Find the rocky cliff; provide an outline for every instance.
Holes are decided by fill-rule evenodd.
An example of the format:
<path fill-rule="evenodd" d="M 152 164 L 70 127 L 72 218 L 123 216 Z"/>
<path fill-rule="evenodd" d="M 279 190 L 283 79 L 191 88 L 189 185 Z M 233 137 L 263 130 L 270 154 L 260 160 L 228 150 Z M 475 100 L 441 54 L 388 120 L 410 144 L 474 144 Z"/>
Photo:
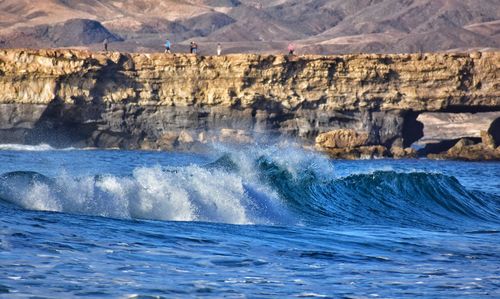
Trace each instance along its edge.
<path fill-rule="evenodd" d="M 404 149 L 423 136 L 423 125 L 416 119 L 422 112 L 473 112 L 500 111 L 500 52 L 461 54 L 348 55 L 338 56 L 283 56 L 261 55 L 200 56 L 188 55 L 104 53 L 69 50 L 17 50 L 0 50 L 0 143 L 35 143 L 46 142 L 59 146 L 105 147 L 169 149 L 175 147 L 189 148 L 217 139 L 247 142 L 263 136 L 269 137 L 282 136 L 297 138 L 310 145 L 321 134 L 341 129 L 347 129 L 364 135 L 362 147 L 384 147 L 389 155 L 391 149 Z"/>

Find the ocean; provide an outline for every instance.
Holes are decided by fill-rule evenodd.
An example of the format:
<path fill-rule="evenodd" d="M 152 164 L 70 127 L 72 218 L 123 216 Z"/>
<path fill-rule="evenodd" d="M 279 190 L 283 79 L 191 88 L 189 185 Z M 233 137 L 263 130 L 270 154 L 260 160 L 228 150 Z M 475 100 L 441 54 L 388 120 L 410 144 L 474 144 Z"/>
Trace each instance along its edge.
<path fill-rule="evenodd" d="M 321 155 L 286 144 L 272 146 L 256 145 L 244 147 L 218 145 L 203 154 L 112 150 L 53 149 L 49 146 L 0 145 L 0 298 L 283 298 L 500 298 L 500 163 L 417 160 L 331 160 Z"/>

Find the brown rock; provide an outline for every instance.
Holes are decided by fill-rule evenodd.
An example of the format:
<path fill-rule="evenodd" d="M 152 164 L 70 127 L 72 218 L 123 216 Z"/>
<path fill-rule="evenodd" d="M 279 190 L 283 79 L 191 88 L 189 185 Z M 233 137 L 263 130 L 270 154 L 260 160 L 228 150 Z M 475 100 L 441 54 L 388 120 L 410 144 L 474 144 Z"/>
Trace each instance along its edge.
<path fill-rule="evenodd" d="M 317 136 L 316 141 L 316 146 L 320 148 L 350 148 L 362 146 L 366 145 L 368 138 L 368 133 L 359 133 L 353 130 L 347 129 L 341 129 L 324 133 Z"/>
<path fill-rule="evenodd" d="M 294 57 L 291 61 L 282 55 L 263 55 L 243 54 L 220 57 L 154 53 L 101 53 L 64 49 L 52 50 L 2 49 L 0 56 L 0 139 L 12 142 L 47 142 L 43 139 L 55 130 L 41 133 L 34 129 L 56 128 L 71 136 L 67 142 L 80 142 L 86 146 L 127 148 L 136 147 L 173 149 L 184 144 L 207 143 L 215 139 L 251 142 L 252 132 L 279 134 L 302 138 L 312 143 L 318 132 L 328 132 L 319 136 L 316 141 L 319 149 L 340 149 L 341 155 L 372 156 L 387 155 L 387 149 L 368 149 L 368 145 L 389 145 L 397 138 L 408 139 L 404 132 L 409 110 L 411 115 L 431 111 L 448 111 L 458 108 L 497 110 L 500 105 L 500 52 L 483 52 L 481 56 L 449 53 L 440 53 L 420 55 L 404 54 L 365 54 L 326 56 L 307 55 Z M 497 135 L 489 132 L 498 147 Z M 334 130 L 346 127 L 356 130 Z M 399 140 L 396 145 L 404 146 Z"/>
<path fill-rule="evenodd" d="M 404 148 L 397 146 L 393 146 L 390 151 L 393 158 L 399 159 L 402 158 L 416 158 L 417 156 L 417 152 L 415 149 L 411 148 Z"/>
<path fill-rule="evenodd" d="M 350 160 L 359 159 L 365 159 L 382 158 L 388 156 L 388 152 L 386 147 L 382 146 L 360 146 L 362 147 L 348 148 L 332 148 L 324 150 L 331 158 L 338 159 L 346 159 Z"/>
<path fill-rule="evenodd" d="M 182 131 L 181 131 L 178 137 L 178 142 L 183 143 L 192 143 L 194 142 L 194 138 L 192 137 L 190 133 L 184 130 Z"/>
<path fill-rule="evenodd" d="M 500 150 L 489 147 L 482 143 L 476 144 L 471 140 L 464 138 L 457 142 L 457 144 L 450 149 L 445 153 L 439 154 L 434 154 L 428 155 L 428 158 L 435 159 L 450 159 L 471 161 L 494 160 L 500 160 Z"/>
<path fill-rule="evenodd" d="M 459 155 L 466 150 L 466 148 L 475 144 L 474 141 L 471 140 L 466 138 L 462 138 L 451 148 L 447 151 L 447 154 L 452 156 L 455 155 Z"/>
<path fill-rule="evenodd" d="M 469 56 L 474 59 L 480 59 L 482 55 L 482 53 L 478 51 L 474 51 L 470 53 Z"/>
<path fill-rule="evenodd" d="M 358 148 L 358 149 L 360 153 L 360 158 L 364 159 L 368 159 L 379 158 L 387 157 L 389 153 L 386 147 L 379 145 L 375 146 L 363 146 Z"/>
<path fill-rule="evenodd" d="M 393 146 L 390 151 L 392 156 L 395 158 L 404 158 L 406 156 L 406 152 L 405 152 L 404 148 L 397 146 Z"/>
<path fill-rule="evenodd" d="M 496 147 L 495 141 L 492 135 L 485 131 L 480 131 L 482 143 L 486 148 L 495 149 Z"/>
<path fill-rule="evenodd" d="M 336 56 L 301 56 L 290 62 L 285 56 L 244 54 L 221 57 L 198 57 L 191 55 L 174 55 L 134 53 L 129 54 L 93 52 L 64 49 L 58 50 L 32 50 L 10 49 L 0 51 L 0 103 L 48 104 L 56 98 L 65 103 L 73 103 L 75 99 L 91 103 L 98 94 L 100 101 L 111 103 L 131 102 L 152 105 L 172 105 L 184 107 L 195 105 L 233 107 L 244 108 L 279 104 L 284 108 L 291 110 L 314 106 L 326 112 L 339 111 L 356 111 L 360 108 L 386 110 L 441 111 L 451 106 L 490 107 L 495 108 L 500 105 L 500 91 L 498 87 L 500 52 L 482 53 L 480 58 L 448 53 L 426 54 L 426 59 L 419 60 L 417 55 L 375 54 L 369 55 L 363 54 Z M 474 86 L 481 85 L 480 89 L 472 88 L 469 76 L 462 76 L 463 72 L 474 74 Z M 115 76 L 104 76 L 111 73 Z"/>

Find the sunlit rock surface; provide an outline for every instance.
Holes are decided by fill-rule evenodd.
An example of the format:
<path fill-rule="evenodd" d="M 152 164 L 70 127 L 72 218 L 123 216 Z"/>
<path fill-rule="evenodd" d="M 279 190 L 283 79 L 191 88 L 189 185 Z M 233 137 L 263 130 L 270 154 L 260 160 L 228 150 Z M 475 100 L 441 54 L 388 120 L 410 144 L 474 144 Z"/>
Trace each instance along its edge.
<path fill-rule="evenodd" d="M 319 134 L 341 129 L 349 129 L 366 136 L 366 146 L 381 146 L 376 151 L 388 156 L 394 148 L 399 154 L 423 136 L 423 125 L 416 119 L 422 112 L 500 112 L 500 52 L 461 54 L 430 54 L 315 56 L 234 55 L 226 56 L 198 56 L 190 55 L 105 53 L 69 50 L 30 50 L 14 49 L 0 51 L 0 137 L 3 142 L 18 143 L 34 143 L 47 142 L 57 146 L 108 147 L 159 149 L 190 148 L 215 141 L 250 142 L 261 138 L 274 137 L 294 138 L 306 144 L 313 144 Z"/>

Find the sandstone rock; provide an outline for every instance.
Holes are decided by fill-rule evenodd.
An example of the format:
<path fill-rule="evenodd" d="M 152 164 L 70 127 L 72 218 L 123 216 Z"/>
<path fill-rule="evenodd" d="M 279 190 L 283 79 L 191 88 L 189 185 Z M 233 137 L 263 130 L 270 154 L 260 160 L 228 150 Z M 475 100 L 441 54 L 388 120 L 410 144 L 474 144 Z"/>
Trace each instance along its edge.
<path fill-rule="evenodd" d="M 192 143 L 194 142 L 194 138 L 192 137 L 190 133 L 184 130 L 182 131 L 181 131 L 178 137 L 178 142 L 183 143 Z"/>
<path fill-rule="evenodd" d="M 485 131 L 481 131 L 480 133 L 481 135 L 481 142 L 485 148 L 495 149 L 496 147 L 495 141 L 492 135 Z"/>
<path fill-rule="evenodd" d="M 368 134 L 363 132 L 364 133 L 359 133 L 353 130 L 347 129 L 341 129 L 328 132 L 321 134 L 316 137 L 316 144 L 318 148 L 328 148 L 326 149 L 335 148 L 349 148 L 358 147 L 366 145 L 368 138 Z"/>
<path fill-rule="evenodd" d="M 395 158 L 399 159 L 402 158 L 416 158 L 417 156 L 417 152 L 415 149 L 411 148 L 403 148 L 399 146 L 392 146 L 390 152 L 392 157 Z"/>
<path fill-rule="evenodd" d="M 453 106 L 498 107 L 500 93 L 497 80 L 500 73 L 500 52 L 484 52 L 480 58 L 456 54 L 426 54 L 426 60 L 419 60 L 417 55 L 384 55 L 301 56 L 291 62 L 284 56 L 243 54 L 224 57 L 200 57 L 184 55 L 99 53 L 73 50 L 13 50 L 0 50 L 0 85 L 3 91 L 0 97 L 0 103 L 17 103 L 48 104 L 57 96 L 64 102 L 73 102 L 76 97 L 85 102 L 92 102 L 95 97 L 112 102 L 126 101 L 159 105 L 216 105 L 250 107 L 259 104 L 283 105 L 290 110 L 313 106 L 330 111 L 353 111 L 363 107 L 367 109 L 386 110 L 439 111 Z M 474 75 L 474 85 L 470 80 L 464 73 Z"/>
<path fill-rule="evenodd" d="M 414 54 L 388 55 L 297 56 L 290 60 L 281 55 L 233 55 L 222 57 L 206 57 L 189 55 L 102 53 L 66 49 L 42 50 L 11 49 L 0 51 L 0 112 L 7 111 L 0 115 L 0 139 L 15 143 L 64 141 L 64 145 L 74 144 L 91 147 L 104 147 L 168 149 L 208 142 L 214 138 L 235 139 L 250 143 L 254 132 L 293 137 L 312 144 L 319 133 L 342 129 L 351 130 L 333 138 L 319 137 L 319 147 L 347 149 L 351 148 L 360 155 L 378 155 L 360 147 L 373 145 L 407 147 L 422 135 L 416 119 L 419 113 L 429 111 L 452 111 L 456 109 L 476 111 L 480 109 L 497 110 L 500 105 L 500 52 L 486 52 L 473 56 L 448 53 L 427 54 L 421 59 Z M 223 136 L 215 136 L 223 129 L 230 129 Z M 498 146 L 497 135 L 489 132 Z"/>
<path fill-rule="evenodd" d="M 473 140 L 466 138 L 462 138 L 451 148 L 446 152 L 450 155 L 460 155 L 460 153 L 464 151 L 467 147 L 474 145 L 475 145 L 475 142 Z"/>
<path fill-rule="evenodd" d="M 200 132 L 198 135 L 198 142 L 203 143 L 201 144 L 206 144 L 208 142 L 207 137 L 205 132 Z"/>
<path fill-rule="evenodd" d="M 434 159 L 450 159 L 471 161 L 492 160 L 500 160 L 500 150 L 493 148 L 489 147 L 482 143 L 476 144 L 472 140 L 468 139 L 461 139 L 455 146 L 450 149 L 445 153 L 439 154 L 434 154 L 428 155 L 429 158 Z"/>
<path fill-rule="evenodd" d="M 404 158 L 406 156 L 406 152 L 405 152 L 404 148 L 397 146 L 393 146 L 390 151 L 392 156 L 395 158 Z"/>
<path fill-rule="evenodd" d="M 332 158 L 337 159 L 346 159 L 350 160 L 359 159 L 367 159 L 380 158 L 387 157 L 389 153 L 388 152 L 386 147 L 382 146 L 360 146 L 362 147 L 348 148 L 330 148 L 323 151 Z"/>
<path fill-rule="evenodd" d="M 482 55 L 483 54 L 479 51 L 474 51 L 469 54 L 471 58 L 476 59 L 480 59 Z"/>
<path fill-rule="evenodd" d="M 379 158 L 387 157 L 389 153 L 386 147 L 378 145 L 379 146 L 363 146 L 358 148 L 360 153 L 360 158 L 364 159 L 368 159 Z"/>

